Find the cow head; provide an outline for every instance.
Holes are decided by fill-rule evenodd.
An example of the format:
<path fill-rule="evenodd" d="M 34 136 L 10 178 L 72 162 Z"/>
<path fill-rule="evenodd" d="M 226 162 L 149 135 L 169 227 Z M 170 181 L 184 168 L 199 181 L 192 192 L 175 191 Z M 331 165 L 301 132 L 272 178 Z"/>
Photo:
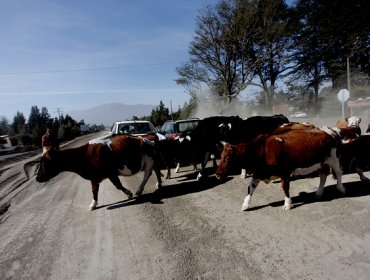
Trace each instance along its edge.
<path fill-rule="evenodd" d="M 45 182 L 49 180 L 58 175 L 61 171 L 59 167 L 58 166 L 58 161 L 57 157 L 58 157 L 59 148 L 57 147 L 48 147 L 44 152 L 40 160 L 40 161 L 37 172 L 36 181 L 40 183 Z"/>
<path fill-rule="evenodd" d="M 222 140 L 229 141 L 234 137 L 236 136 L 234 135 L 240 133 L 239 129 L 243 122 L 243 118 L 242 120 L 239 116 L 231 116 L 233 117 L 229 117 L 228 121 L 222 123 L 218 125 L 219 133 L 220 136 Z"/>
<path fill-rule="evenodd" d="M 236 146 L 228 143 L 227 142 L 224 146 L 224 148 L 221 155 L 221 159 L 216 172 L 216 176 L 218 179 L 222 179 L 225 178 L 229 171 L 231 167 L 231 165 L 234 160 L 236 153 Z"/>
<path fill-rule="evenodd" d="M 351 116 L 353 117 L 348 118 L 348 125 L 346 126 L 351 127 L 358 127 L 361 121 L 361 118 L 360 118 L 356 116 Z"/>
<path fill-rule="evenodd" d="M 227 140 L 230 135 L 229 135 L 232 128 L 233 128 L 233 124 L 229 122 L 230 123 L 221 123 L 219 126 L 219 132 L 222 139 Z"/>

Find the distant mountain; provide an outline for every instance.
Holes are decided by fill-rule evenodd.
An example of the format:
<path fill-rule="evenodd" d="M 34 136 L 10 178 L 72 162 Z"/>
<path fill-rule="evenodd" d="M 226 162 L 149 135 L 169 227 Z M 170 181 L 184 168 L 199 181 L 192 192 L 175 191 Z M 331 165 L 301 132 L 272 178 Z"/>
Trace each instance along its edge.
<path fill-rule="evenodd" d="M 130 120 L 134 116 L 141 117 L 150 115 L 152 110 L 156 107 L 153 105 L 144 105 L 140 104 L 134 105 L 128 105 L 120 103 L 111 103 L 98 106 L 90 109 L 80 110 L 75 110 L 68 112 L 71 117 L 77 121 L 84 120 L 86 124 L 96 124 L 98 125 L 103 124 L 107 126 L 111 126 L 115 121 L 126 120 L 126 119 Z"/>

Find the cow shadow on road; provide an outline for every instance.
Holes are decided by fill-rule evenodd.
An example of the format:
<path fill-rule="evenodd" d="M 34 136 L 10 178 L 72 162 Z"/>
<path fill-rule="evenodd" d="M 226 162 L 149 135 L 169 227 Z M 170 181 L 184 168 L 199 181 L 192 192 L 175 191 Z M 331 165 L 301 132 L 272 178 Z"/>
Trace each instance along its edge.
<path fill-rule="evenodd" d="M 355 181 L 357 182 L 352 182 L 342 183 L 345 188 L 346 192 L 343 196 L 337 189 L 335 184 L 331 185 L 325 186 L 323 195 L 319 198 L 315 196 L 315 191 L 309 193 L 305 192 L 300 192 L 297 196 L 291 197 L 293 205 L 293 209 L 301 206 L 306 205 L 313 203 L 327 202 L 348 197 L 361 197 L 370 195 L 370 182 Z M 282 207 L 284 204 L 284 200 L 277 201 L 267 204 L 249 208 L 248 211 L 252 211 L 267 207 Z"/>
<path fill-rule="evenodd" d="M 175 197 L 183 196 L 189 194 L 201 192 L 214 188 L 220 185 L 226 181 L 222 181 L 218 180 L 214 175 L 205 179 L 198 181 L 186 181 L 176 184 L 163 186 L 155 191 L 151 193 L 146 193 L 138 197 L 129 200 L 125 200 L 110 204 L 102 205 L 96 208 L 105 208 L 108 210 L 113 210 L 119 208 L 135 205 L 147 203 L 156 204 L 164 204 L 163 200 Z"/>

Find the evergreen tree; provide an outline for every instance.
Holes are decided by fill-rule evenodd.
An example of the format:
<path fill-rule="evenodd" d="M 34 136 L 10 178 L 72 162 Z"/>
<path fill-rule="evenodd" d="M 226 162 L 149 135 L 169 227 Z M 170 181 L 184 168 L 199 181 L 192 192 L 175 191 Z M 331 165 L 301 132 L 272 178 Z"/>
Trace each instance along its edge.
<path fill-rule="evenodd" d="M 156 126 L 162 126 L 164 122 L 170 119 L 171 119 L 169 112 L 169 109 L 165 107 L 165 106 L 161 99 L 159 106 L 152 110 L 149 120 Z"/>
<path fill-rule="evenodd" d="M 16 115 L 14 116 L 12 125 L 11 126 L 13 130 L 14 134 L 18 135 L 27 133 L 26 132 L 26 121 L 24 116 L 22 112 L 17 111 Z"/>
<path fill-rule="evenodd" d="M 0 135 L 5 135 L 9 134 L 10 126 L 9 121 L 5 116 L 1 116 L 0 119 Z"/>

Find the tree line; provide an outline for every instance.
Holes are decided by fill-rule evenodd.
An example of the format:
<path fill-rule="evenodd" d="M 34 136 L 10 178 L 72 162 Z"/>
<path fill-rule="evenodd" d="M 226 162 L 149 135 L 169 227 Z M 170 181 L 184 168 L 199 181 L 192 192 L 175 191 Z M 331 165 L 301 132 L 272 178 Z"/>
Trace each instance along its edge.
<path fill-rule="evenodd" d="M 194 99 L 201 89 L 206 87 L 223 102 L 229 103 L 248 88 L 254 87 L 259 89 L 257 96 L 260 104 L 270 111 L 277 100 L 276 95 L 278 87 L 284 87 L 287 100 L 293 100 L 299 95 L 309 96 L 305 101 L 312 108 L 318 107 L 320 85 L 330 83 L 334 89 L 351 87 L 351 94 L 365 94 L 364 86 L 368 85 L 370 73 L 370 22 L 368 18 L 370 11 L 370 0 L 338 0 L 334 1 L 322 0 L 297 0 L 292 7 L 283 0 L 223 0 L 214 6 L 210 6 L 200 11 L 197 19 L 194 38 L 189 47 L 189 60 L 177 68 L 178 77 L 176 81 L 186 89 Z"/>
<path fill-rule="evenodd" d="M 51 138 L 59 142 L 73 139 L 85 133 L 101 131 L 105 129 L 104 125 L 98 125 L 94 124 L 90 126 L 88 131 L 84 131 L 82 128 L 85 124 L 84 120 L 76 121 L 69 115 L 52 118 L 49 113 L 47 107 L 42 107 L 41 110 L 35 105 L 31 107 L 29 118 L 27 122 L 24 113 L 17 111 L 11 123 L 5 116 L 0 116 L 0 135 L 9 135 L 13 146 L 21 145 L 30 148 L 39 148 L 41 145 L 41 139 L 48 127 L 50 130 Z M 171 119 L 176 120 L 182 118 L 188 118 L 195 105 L 191 101 L 189 104 L 185 103 L 183 107 L 173 112 L 163 104 L 162 99 L 157 107 L 152 109 L 150 115 L 141 117 L 133 116 L 132 119 L 137 120 L 141 119 L 151 121 L 155 126 L 160 127 L 166 121 Z"/>
<path fill-rule="evenodd" d="M 84 120 L 77 121 L 67 114 L 66 116 L 62 115 L 57 118 L 52 118 L 49 113 L 47 107 L 42 107 L 41 110 L 35 105 L 31 107 L 31 109 L 27 123 L 24 113 L 17 111 L 11 123 L 6 117 L 2 116 L 0 118 L 0 135 L 8 135 L 14 147 L 18 145 L 29 148 L 39 148 L 41 145 L 41 138 L 45 133 L 47 128 L 49 128 L 51 137 L 53 139 L 60 142 L 70 140 L 75 138 L 86 132 L 98 131 L 104 129 L 104 126 L 100 126 L 94 125 L 90 127 L 89 131 L 84 131 L 81 127 L 85 125 Z"/>

